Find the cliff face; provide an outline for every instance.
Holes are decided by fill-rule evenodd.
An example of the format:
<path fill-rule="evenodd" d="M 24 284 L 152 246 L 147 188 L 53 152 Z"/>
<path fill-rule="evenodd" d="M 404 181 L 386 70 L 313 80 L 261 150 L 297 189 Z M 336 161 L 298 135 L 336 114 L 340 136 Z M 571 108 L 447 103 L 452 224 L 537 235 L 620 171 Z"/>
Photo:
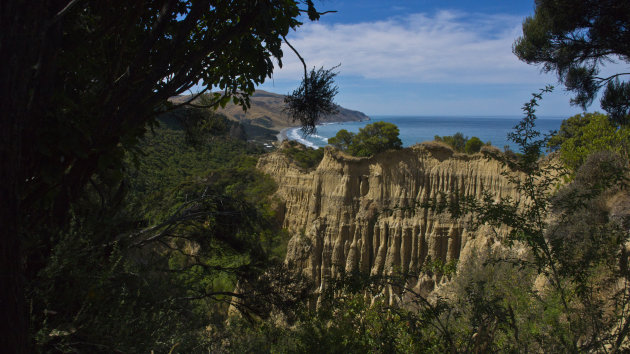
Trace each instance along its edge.
<path fill-rule="evenodd" d="M 503 167 L 496 160 L 488 160 L 479 154 L 474 156 L 454 155 L 447 148 L 418 145 L 403 150 L 384 153 L 370 158 L 355 158 L 328 148 L 322 161 L 314 171 L 303 171 L 279 151 L 261 158 L 258 164 L 259 169 L 273 177 L 279 185 L 277 196 L 283 201 L 284 225 L 293 235 L 289 243 L 286 261 L 293 268 L 300 269 L 313 279 L 320 289 L 326 287 L 328 280 L 344 271 L 348 272 L 358 270 L 375 275 L 399 271 L 416 273 L 428 262 L 440 261 L 444 264 L 484 247 L 492 247 L 495 241 L 488 232 L 481 229 L 473 232 L 468 229 L 465 217 L 455 221 L 446 215 L 411 207 L 443 193 L 480 197 L 485 190 L 498 197 L 507 196 L 518 198 L 516 191 L 501 174 Z M 416 278 L 410 286 L 422 293 L 429 293 L 442 280 L 438 277 L 424 274 Z"/>

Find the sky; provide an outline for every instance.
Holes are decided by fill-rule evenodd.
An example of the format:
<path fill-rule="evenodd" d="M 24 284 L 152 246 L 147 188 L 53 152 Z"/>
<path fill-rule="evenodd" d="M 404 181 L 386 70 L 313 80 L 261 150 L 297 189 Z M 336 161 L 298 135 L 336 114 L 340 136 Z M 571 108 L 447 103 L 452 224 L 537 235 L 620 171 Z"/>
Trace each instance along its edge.
<path fill-rule="evenodd" d="M 304 19 L 304 24 L 286 38 L 303 56 L 309 68 L 330 67 L 340 64 L 336 81 L 339 91 L 335 101 L 344 107 L 361 111 L 369 115 L 466 115 L 519 116 L 524 102 L 529 101 L 531 94 L 550 84 L 556 87 L 554 92 L 545 96 L 538 109 L 539 116 L 556 116 L 564 118 L 580 113 L 581 109 L 568 104 L 571 97 L 558 82 L 554 73 L 542 73 L 541 68 L 519 61 L 512 51 L 513 41 L 522 34 L 521 25 L 524 18 L 534 13 L 534 0 L 371 0 L 355 1 L 323 0 L 314 2 L 319 11 L 334 10 L 338 12 L 324 15 L 318 23 Z M 282 68 L 276 67 L 273 77 L 257 88 L 286 95 L 297 87 L 303 74 L 303 68 L 296 55 L 285 45 L 283 49 Z M 588 110 L 601 110 L 597 100 Z M 612 64 L 602 72 L 615 71 L 616 65 Z"/>

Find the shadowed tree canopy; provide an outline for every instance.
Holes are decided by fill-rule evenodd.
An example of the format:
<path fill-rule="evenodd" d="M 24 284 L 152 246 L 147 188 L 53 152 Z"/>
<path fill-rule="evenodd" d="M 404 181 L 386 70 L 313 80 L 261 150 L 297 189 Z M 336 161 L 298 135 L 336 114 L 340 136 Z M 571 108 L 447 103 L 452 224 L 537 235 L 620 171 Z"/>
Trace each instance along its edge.
<path fill-rule="evenodd" d="M 617 125 L 628 123 L 630 111 L 630 83 L 626 79 L 630 71 L 622 72 L 609 76 L 600 76 L 601 66 L 614 60 L 630 64 L 630 2 L 626 0 L 586 0 L 582 1 L 564 0 L 536 0 L 535 16 L 526 18 L 523 24 L 523 36 L 515 41 L 513 51 L 522 60 L 531 64 L 543 64 L 543 70 L 556 72 L 560 81 L 575 95 L 571 102 L 585 109 L 592 103 L 600 89 L 604 88 L 601 105 L 609 114 L 611 120 Z"/>
<path fill-rule="evenodd" d="M 1 317 L 2 347 L 9 352 L 26 352 L 27 320 L 23 288 L 24 280 L 38 272 L 47 256 L 56 230 L 64 227 L 69 217 L 69 205 L 81 195 L 85 186 L 97 180 L 112 186 L 120 184 L 123 155 L 134 148 L 147 129 L 157 124 L 155 116 L 173 107 L 167 99 L 187 92 L 197 84 L 207 89 L 218 90 L 209 106 L 225 105 L 230 99 L 245 106 L 256 85 L 272 75 L 274 59 L 281 63 L 283 37 L 301 24 L 297 18 L 303 11 L 312 21 L 320 17 L 311 1 L 278 0 L 200 1 L 171 0 L 129 1 L 49 0 L 34 2 L 7 0 L 0 5 L 0 62 L 0 104 L 2 108 L 0 140 L 0 200 L 4 201 L 0 214 L 0 223 L 3 227 L 0 243 L 0 267 L 2 278 L 0 308 L 6 309 Z"/>

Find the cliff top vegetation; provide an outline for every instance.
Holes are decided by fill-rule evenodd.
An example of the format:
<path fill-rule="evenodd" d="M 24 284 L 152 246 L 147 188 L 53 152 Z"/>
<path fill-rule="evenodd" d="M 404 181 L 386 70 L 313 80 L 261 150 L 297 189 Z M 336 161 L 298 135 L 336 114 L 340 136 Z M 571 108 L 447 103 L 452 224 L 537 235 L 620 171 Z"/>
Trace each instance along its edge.
<path fill-rule="evenodd" d="M 376 122 L 367 125 L 359 130 L 357 134 L 348 131 L 344 129 L 340 130 L 336 135 L 327 141 L 330 145 L 354 156 L 363 157 L 371 156 L 383 151 L 401 149 L 402 147 L 402 142 L 399 137 L 399 130 L 397 126 L 391 123 L 385 122 Z"/>

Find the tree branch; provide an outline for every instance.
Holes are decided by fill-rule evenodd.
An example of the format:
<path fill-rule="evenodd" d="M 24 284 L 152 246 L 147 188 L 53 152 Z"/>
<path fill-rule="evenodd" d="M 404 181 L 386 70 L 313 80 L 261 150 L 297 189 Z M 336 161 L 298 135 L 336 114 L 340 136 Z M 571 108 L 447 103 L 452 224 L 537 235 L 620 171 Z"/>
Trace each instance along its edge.
<path fill-rule="evenodd" d="M 307 76 L 307 66 L 304 59 L 303 58 L 300 54 L 290 43 L 286 38 L 287 37 L 283 35 L 282 37 L 286 44 L 290 47 L 300 60 L 302 62 L 304 71 L 304 77 L 306 80 Z"/>
<path fill-rule="evenodd" d="M 615 74 L 605 78 L 597 77 L 595 77 L 593 78 L 599 80 L 603 82 L 602 85 L 607 82 L 615 78 L 625 75 L 630 75 L 630 72 L 626 73 L 621 73 Z"/>
<path fill-rule="evenodd" d="M 323 15 L 331 13 L 336 13 L 339 11 L 335 10 L 329 10 L 327 11 L 321 12 L 317 12 L 318 15 Z M 304 13 L 308 13 L 308 10 L 303 9 L 299 9 L 300 12 Z"/>

